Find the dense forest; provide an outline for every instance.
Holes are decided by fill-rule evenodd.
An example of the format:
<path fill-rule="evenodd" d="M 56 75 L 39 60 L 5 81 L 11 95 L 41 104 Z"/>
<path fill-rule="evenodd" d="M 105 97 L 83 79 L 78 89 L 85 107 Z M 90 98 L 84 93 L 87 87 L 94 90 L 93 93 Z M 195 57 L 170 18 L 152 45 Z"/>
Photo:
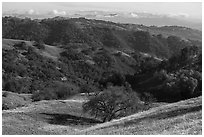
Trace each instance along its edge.
<path fill-rule="evenodd" d="M 148 101 L 152 99 L 164 102 L 173 102 L 201 95 L 202 93 L 202 59 L 201 40 L 190 39 L 171 34 L 171 33 L 163 35 L 162 30 L 158 31 L 162 34 L 152 33 L 153 30 L 148 31 L 147 29 L 143 30 L 137 28 L 137 25 L 120 24 L 98 20 L 93 20 L 82 18 L 64 18 L 58 17 L 39 20 L 38 19 L 32 20 L 28 18 L 23 19 L 14 17 L 3 17 L 2 20 L 3 49 L 2 54 L 3 67 L 2 71 L 3 77 L 3 90 L 19 93 L 31 93 L 34 101 L 46 99 L 61 99 L 80 92 L 85 92 L 89 93 L 106 91 L 111 87 L 120 87 L 132 92 L 136 93 L 139 98 L 144 101 Z"/>

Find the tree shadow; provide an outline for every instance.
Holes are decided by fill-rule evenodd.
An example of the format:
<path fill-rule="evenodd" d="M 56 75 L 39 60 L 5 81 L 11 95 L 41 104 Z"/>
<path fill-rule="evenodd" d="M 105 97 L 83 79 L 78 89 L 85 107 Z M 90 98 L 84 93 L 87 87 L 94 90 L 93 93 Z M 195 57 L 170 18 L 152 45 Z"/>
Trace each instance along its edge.
<path fill-rule="evenodd" d="M 40 113 L 43 115 L 49 116 L 45 118 L 48 122 L 49 124 L 62 125 L 76 126 L 79 125 L 93 125 L 98 123 L 102 123 L 102 122 L 96 119 L 90 118 L 88 118 L 77 116 L 72 115 L 68 114 L 63 114 L 53 113 L 55 114 L 49 113 Z"/>

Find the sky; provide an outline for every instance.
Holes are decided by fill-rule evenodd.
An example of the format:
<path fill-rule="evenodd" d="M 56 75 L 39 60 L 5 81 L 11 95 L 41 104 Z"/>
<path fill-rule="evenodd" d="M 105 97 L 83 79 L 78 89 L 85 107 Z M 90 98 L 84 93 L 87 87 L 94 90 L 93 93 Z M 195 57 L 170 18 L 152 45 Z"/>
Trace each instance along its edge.
<path fill-rule="evenodd" d="M 65 14 L 69 12 L 88 10 L 96 10 L 113 11 L 144 12 L 156 14 L 166 14 L 174 16 L 178 15 L 182 15 L 189 18 L 202 19 L 202 3 L 200 2 L 119 2 L 115 3 L 105 2 L 79 2 L 75 3 L 71 2 L 63 2 L 53 3 L 37 2 L 35 3 L 31 2 L 25 3 L 27 2 L 16 3 L 8 2 L 10 3 L 3 2 L 3 6 L 2 7 L 3 13 L 8 12 L 26 12 L 31 14 L 36 13 L 38 14 L 52 12 L 61 14 Z"/>

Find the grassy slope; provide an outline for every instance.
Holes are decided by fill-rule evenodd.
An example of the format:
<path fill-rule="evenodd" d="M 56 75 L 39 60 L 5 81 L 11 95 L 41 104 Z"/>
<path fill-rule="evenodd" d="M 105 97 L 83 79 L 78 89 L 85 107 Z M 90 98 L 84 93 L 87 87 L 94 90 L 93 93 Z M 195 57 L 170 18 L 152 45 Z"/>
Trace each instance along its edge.
<path fill-rule="evenodd" d="M 97 120 L 91 118 L 87 115 L 82 113 L 82 106 L 83 100 L 87 99 L 84 97 L 78 97 L 76 96 L 71 99 L 67 100 L 56 100 L 44 101 L 34 102 L 22 107 L 11 110 L 3 110 L 2 113 L 2 134 L 7 135 L 20 135 L 41 134 L 45 135 L 54 134 L 76 134 L 75 132 L 91 126 L 98 122 Z"/>
<path fill-rule="evenodd" d="M 59 100 L 45 101 L 35 102 L 28 105 L 24 107 L 11 110 L 4 110 L 2 116 L 3 121 L 2 124 L 3 134 L 201 134 L 202 122 L 202 110 L 201 112 L 202 104 L 202 97 L 194 98 L 176 103 L 165 105 L 159 107 L 153 108 L 149 110 L 116 120 L 102 124 L 99 124 L 98 121 L 83 113 L 81 108 L 83 97 L 74 97 L 73 99 L 61 101 Z"/>
<path fill-rule="evenodd" d="M 50 58 L 54 60 L 57 60 L 60 55 L 59 56 L 60 52 L 62 52 L 62 49 L 59 48 L 55 46 L 46 45 L 45 43 L 45 49 L 38 52 L 42 55 L 42 56 Z M 2 48 L 5 49 L 13 49 L 13 45 L 17 44 L 21 42 L 25 42 L 27 46 L 29 46 L 33 47 L 33 42 L 31 41 L 20 40 L 12 39 L 2 39 Z"/>
<path fill-rule="evenodd" d="M 45 43 L 45 49 L 42 53 L 41 51 L 41 55 L 45 56 L 46 57 L 50 58 L 54 60 L 55 60 L 59 59 L 57 58 L 60 57 L 60 54 L 62 51 L 63 50 L 55 46 L 46 45 Z"/>
<path fill-rule="evenodd" d="M 3 37 L 2 42 L 2 49 L 9 49 L 7 50 L 12 49 L 13 49 L 13 45 L 21 42 L 26 42 L 26 45 L 31 46 L 32 46 L 33 43 L 30 41 L 20 40 L 8 39 L 4 39 Z"/>
<path fill-rule="evenodd" d="M 129 125 L 112 126 L 104 129 L 100 129 L 88 132 L 82 133 L 80 134 L 85 134 L 110 135 L 198 135 L 196 134 L 201 135 L 202 133 L 202 110 L 194 112 L 185 114 L 170 118 L 162 119 L 151 119 L 146 118 L 146 119 L 140 121 L 140 120 L 134 122 Z"/>
<path fill-rule="evenodd" d="M 17 107 L 21 107 L 29 104 L 32 102 L 31 98 L 31 94 L 19 94 L 11 92 L 6 91 L 2 91 L 2 105 L 4 108 L 5 109 L 13 109 Z"/>
<path fill-rule="evenodd" d="M 153 108 L 147 111 L 141 112 L 133 115 L 109 122 L 102 124 L 97 125 L 93 127 L 87 129 L 82 132 L 82 134 L 201 134 L 202 132 L 202 97 L 197 97 L 199 98 L 194 98 L 176 103 L 174 103 L 166 105 L 159 107 Z"/>

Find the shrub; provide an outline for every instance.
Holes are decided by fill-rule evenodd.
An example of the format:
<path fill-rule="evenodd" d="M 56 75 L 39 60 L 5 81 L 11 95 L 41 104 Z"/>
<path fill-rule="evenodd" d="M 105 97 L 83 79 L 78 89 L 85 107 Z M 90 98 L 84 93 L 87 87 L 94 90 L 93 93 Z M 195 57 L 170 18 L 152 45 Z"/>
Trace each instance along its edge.
<path fill-rule="evenodd" d="M 23 95 L 18 94 L 14 93 L 4 92 L 4 94 L 2 98 L 2 109 L 13 109 L 19 107 L 25 106 L 26 104 L 30 102 L 29 99 L 27 100 L 25 100 L 25 96 Z M 5 93 L 7 93 L 6 97 L 5 94 Z M 30 97 L 26 97 L 28 98 Z"/>
<path fill-rule="evenodd" d="M 83 58 L 82 54 L 78 53 L 74 50 L 70 48 L 68 49 L 67 50 L 60 53 L 61 57 L 67 60 L 79 60 Z"/>
<path fill-rule="evenodd" d="M 65 99 L 73 94 L 71 88 L 67 86 L 63 86 L 61 87 L 60 87 L 57 89 L 55 93 L 57 97 L 55 98 L 60 99 Z"/>
<path fill-rule="evenodd" d="M 13 46 L 21 50 L 28 50 L 28 48 L 25 42 L 19 42 L 21 43 L 17 43 Z"/>
<path fill-rule="evenodd" d="M 196 71 L 192 70 L 186 70 L 182 69 L 174 73 L 165 74 L 166 80 L 165 80 L 160 84 L 156 86 L 156 85 L 147 89 L 146 91 L 150 92 L 152 94 L 160 101 L 164 101 L 171 102 L 178 101 L 183 99 L 187 99 L 193 97 L 198 96 L 202 94 L 201 90 L 202 88 L 202 78 L 200 73 Z"/>
<path fill-rule="evenodd" d="M 180 90 L 182 97 L 187 98 L 192 97 L 194 93 L 194 91 L 196 88 L 198 84 L 198 83 L 197 79 L 195 79 L 191 77 L 187 77 L 182 75 L 179 79 L 179 87 L 181 91 Z"/>
<path fill-rule="evenodd" d="M 107 72 L 103 74 L 102 78 L 99 80 L 99 84 L 102 85 L 104 86 L 102 87 L 107 87 L 108 83 L 111 83 L 115 86 L 121 86 L 125 84 L 125 77 L 121 74 L 117 72 L 113 71 L 109 72 Z"/>
<path fill-rule="evenodd" d="M 51 83 L 53 84 L 49 86 L 44 89 L 39 91 L 39 90 L 33 93 L 32 98 L 33 101 L 47 100 L 58 99 L 67 99 L 69 97 L 78 93 L 78 89 L 73 85 L 66 83 L 60 82 L 56 81 L 58 82 Z"/>
<path fill-rule="evenodd" d="M 182 95 L 184 98 L 188 98 L 196 96 L 201 95 L 202 87 L 202 76 L 200 72 L 194 70 L 190 70 L 182 69 L 180 70 L 176 73 L 178 81 L 178 86 L 180 90 Z"/>
<path fill-rule="evenodd" d="M 92 93 L 94 92 L 94 91 L 93 87 L 91 85 L 87 84 L 83 84 L 80 88 L 79 92 L 82 93 L 89 93 L 87 94 Z"/>
<path fill-rule="evenodd" d="M 18 76 L 16 77 L 11 77 L 13 76 L 6 78 L 5 77 L 4 83 L 5 83 L 3 87 L 3 90 L 8 91 L 14 92 L 17 93 L 30 93 L 30 90 L 29 90 L 31 83 L 29 79 Z"/>
<path fill-rule="evenodd" d="M 20 82 L 20 81 L 12 79 L 8 80 L 5 84 L 4 90 L 9 91 L 20 93 L 21 89 L 22 89 L 23 83 Z"/>
<path fill-rule="evenodd" d="M 8 92 L 2 92 L 2 97 L 7 97 L 8 96 Z"/>
<path fill-rule="evenodd" d="M 32 95 L 32 99 L 33 101 L 48 100 L 57 99 L 57 96 L 54 90 L 49 88 L 46 88 L 46 89 L 39 91 L 39 90 L 33 93 Z"/>
<path fill-rule="evenodd" d="M 33 46 L 39 49 L 45 50 L 43 49 L 45 49 L 45 45 L 41 42 L 36 42 L 36 40 L 33 44 Z"/>
<path fill-rule="evenodd" d="M 95 94 L 96 95 L 92 97 L 91 96 L 89 101 L 83 104 L 83 111 L 87 113 L 89 113 L 93 116 L 100 118 L 102 121 L 103 122 L 113 120 L 111 119 L 122 117 L 137 111 L 141 109 L 142 105 L 139 103 L 140 101 L 136 93 L 134 92 L 126 91 L 124 87 L 110 87 L 106 90 L 105 90 L 102 92 Z"/>
<path fill-rule="evenodd" d="M 110 54 L 108 54 L 109 52 L 105 50 L 102 50 L 102 51 L 98 53 L 93 56 L 93 61 L 100 67 L 104 69 L 110 68 L 113 63 L 113 62 L 112 58 Z"/>
<path fill-rule="evenodd" d="M 145 92 L 141 94 L 141 100 L 145 102 L 143 103 L 146 105 L 151 105 L 152 103 L 157 101 L 155 97 L 151 94 L 147 92 Z"/>
<path fill-rule="evenodd" d="M 9 108 L 7 104 L 3 103 L 2 106 L 2 110 L 8 110 Z"/>

